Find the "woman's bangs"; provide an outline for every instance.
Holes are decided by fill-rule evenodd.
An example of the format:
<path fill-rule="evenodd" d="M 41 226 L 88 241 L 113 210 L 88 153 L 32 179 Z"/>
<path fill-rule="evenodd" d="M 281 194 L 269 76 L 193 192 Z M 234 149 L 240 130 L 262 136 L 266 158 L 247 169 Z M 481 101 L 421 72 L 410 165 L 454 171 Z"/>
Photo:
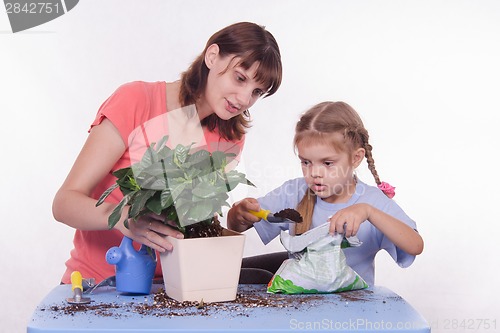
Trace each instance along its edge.
<path fill-rule="evenodd" d="M 255 77 L 253 78 L 258 82 L 268 89 L 267 90 L 264 95 L 264 97 L 270 96 L 276 92 L 281 84 L 282 76 L 282 68 L 280 60 L 272 54 L 267 53 L 263 55 L 256 52 L 253 52 L 241 58 L 240 65 L 246 69 L 248 69 L 256 62 L 259 64 L 257 68 Z"/>

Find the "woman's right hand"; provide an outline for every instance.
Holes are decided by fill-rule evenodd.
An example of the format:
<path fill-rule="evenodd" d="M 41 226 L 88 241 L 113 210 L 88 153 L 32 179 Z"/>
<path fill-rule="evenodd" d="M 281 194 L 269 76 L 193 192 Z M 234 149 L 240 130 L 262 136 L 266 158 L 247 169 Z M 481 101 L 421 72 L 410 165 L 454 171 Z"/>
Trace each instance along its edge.
<path fill-rule="evenodd" d="M 151 213 L 140 217 L 135 222 L 133 218 L 128 220 L 128 230 L 123 223 L 119 223 L 114 227 L 121 231 L 126 236 L 139 243 L 146 245 L 159 252 L 171 251 L 173 248 L 172 244 L 168 242 L 165 236 L 169 236 L 180 239 L 184 238 L 183 234 L 177 230 L 164 224 L 163 221 L 163 217 Z"/>
<path fill-rule="evenodd" d="M 246 198 L 242 200 L 233 204 L 232 208 L 230 208 L 227 214 L 227 224 L 229 229 L 239 232 L 242 232 L 252 227 L 254 223 L 259 222 L 261 219 L 250 213 L 250 211 L 260 211 L 260 206 L 257 200 L 253 198 Z"/>

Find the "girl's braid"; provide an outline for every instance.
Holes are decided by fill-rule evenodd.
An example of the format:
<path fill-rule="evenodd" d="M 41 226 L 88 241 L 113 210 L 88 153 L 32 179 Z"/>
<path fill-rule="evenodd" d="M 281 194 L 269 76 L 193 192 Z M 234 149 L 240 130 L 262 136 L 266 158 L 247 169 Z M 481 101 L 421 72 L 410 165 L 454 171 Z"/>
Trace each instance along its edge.
<path fill-rule="evenodd" d="M 369 136 L 367 130 L 364 128 L 358 128 L 359 138 L 360 136 L 361 141 L 361 145 L 365 150 L 365 155 L 368 165 L 368 167 L 372 174 L 374 178 L 377 185 L 381 185 L 381 182 L 375 167 L 375 164 L 372 153 L 372 147 L 369 143 Z"/>
<path fill-rule="evenodd" d="M 381 183 L 380 179 L 376 170 L 373 157 L 372 154 L 372 147 L 370 144 L 366 143 L 364 147 L 365 149 L 365 156 L 367 160 L 369 170 L 370 170 L 374 178 L 377 185 L 380 185 Z"/>

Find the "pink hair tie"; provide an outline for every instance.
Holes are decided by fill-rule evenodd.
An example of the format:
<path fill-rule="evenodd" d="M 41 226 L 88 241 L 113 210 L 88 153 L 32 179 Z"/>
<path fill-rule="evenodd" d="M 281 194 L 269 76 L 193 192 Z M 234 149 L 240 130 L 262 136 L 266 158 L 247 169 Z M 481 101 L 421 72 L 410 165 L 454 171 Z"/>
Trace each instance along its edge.
<path fill-rule="evenodd" d="M 376 186 L 388 197 L 392 199 L 395 195 L 395 187 L 391 186 L 390 184 L 385 182 L 382 182 Z"/>

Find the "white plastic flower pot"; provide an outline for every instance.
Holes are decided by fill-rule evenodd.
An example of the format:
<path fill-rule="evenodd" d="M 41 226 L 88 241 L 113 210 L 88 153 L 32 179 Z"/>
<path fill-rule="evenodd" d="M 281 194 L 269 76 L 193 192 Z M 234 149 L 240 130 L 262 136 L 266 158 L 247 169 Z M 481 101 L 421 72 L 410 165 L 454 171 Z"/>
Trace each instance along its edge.
<path fill-rule="evenodd" d="M 167 237 L 168 241 L 173 245 L 173 250 L 161 253 L 160 257 L 166 294 L 177 301 L 191 301 L 216 302 L 235 300 L 237 291 L 243 253 L 245 235 L 225 229 L 222 236 L 218 237 L 186 239 L 178 239 Z"/>

